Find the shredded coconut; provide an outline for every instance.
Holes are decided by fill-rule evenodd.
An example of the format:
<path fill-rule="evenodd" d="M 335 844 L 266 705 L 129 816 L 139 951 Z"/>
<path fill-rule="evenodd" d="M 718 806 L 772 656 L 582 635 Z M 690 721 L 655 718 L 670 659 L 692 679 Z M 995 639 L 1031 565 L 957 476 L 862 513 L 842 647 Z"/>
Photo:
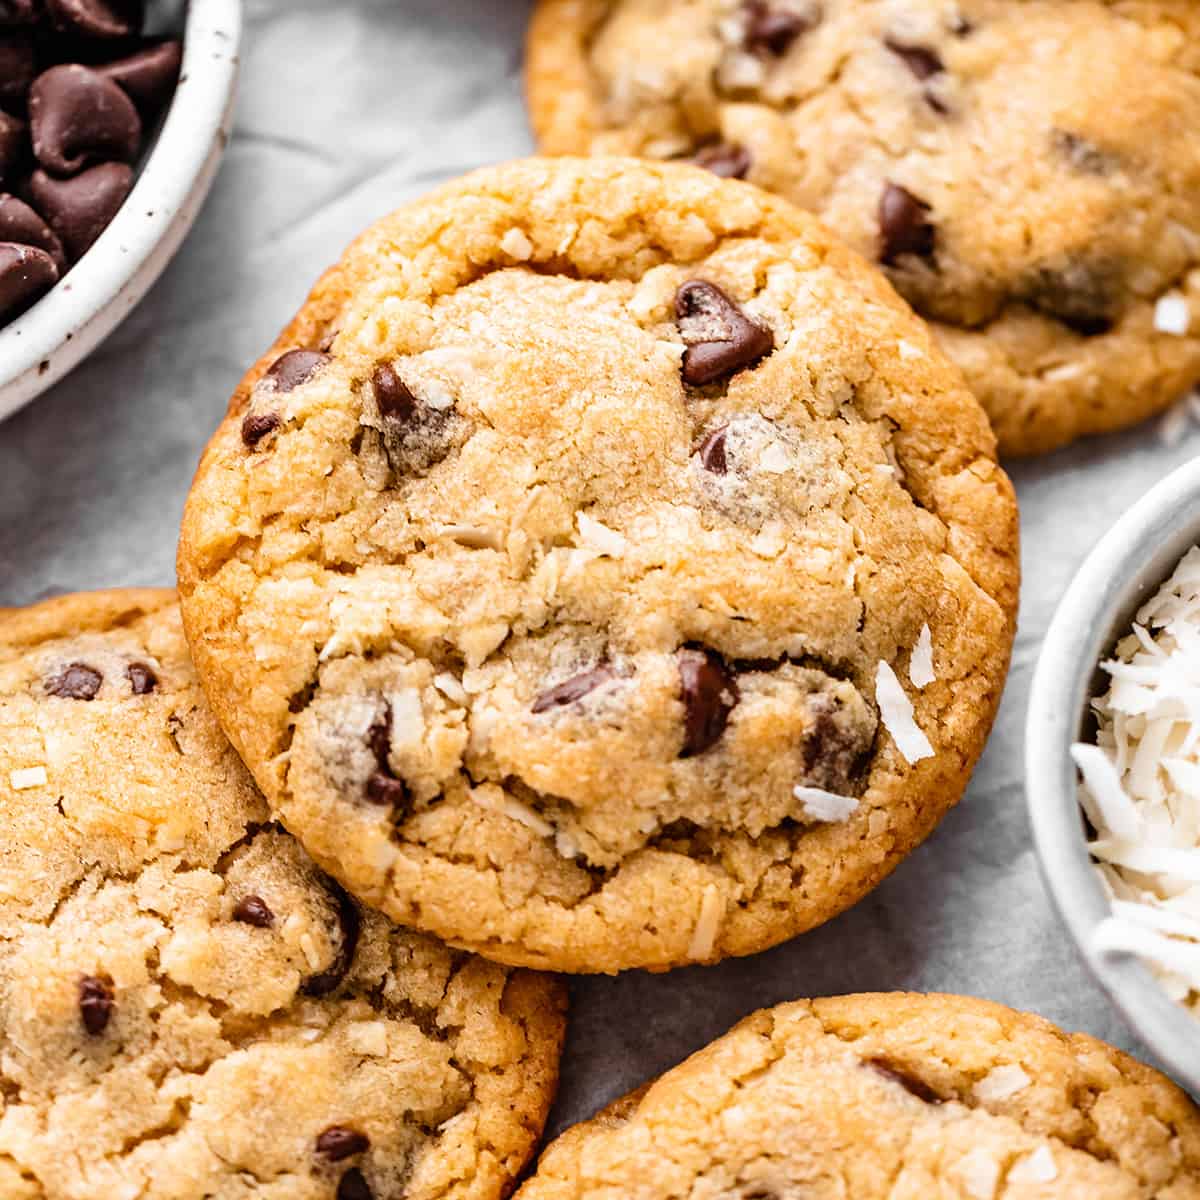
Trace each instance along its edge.
<path fill-rule="evenodd" d="M 15 769 L 10 772 L 10 785 L 14 791 L 26 790 L 46 785 L 48 778 L 44 765 L 25 768 Z"/>
<path fill-rule="evenodd" d="M 579 535 L 585 546 L 609 557 L 618 558 L 623 556 L 627 547 L 627 542 L 623 535 L 580 511 L 577 515 Z"/>
<path fill-rule="evenodd" d="M 434 685 L 445 697 L 458 704 L 465 706 L 470 704 L 470 696 L 458 678 L 448 673 L 439 673 L 434 678 Z"/>
<path fill-rule="evenodd" d="M 915 722 L 913 706 L 891 666 L 881 659 L 877 669 L 876 682 L 876 699 L 884 726 L 892 737 L 901 753 L 910 765 L 934 755 L 934 750 L 928 738 Z"/>
<path fill-rule="evenodd" d="M 910 682 L 918 689 L 922 689 L 936 680 L 933 661 L 933 651 L 931 630 L 928 624 L 924 623 L 910 657 L 909 674 Z"/>
<path fill-rule="evenodd" d="M 1007 1182 L 1024 1183 L 1045 1183 L 1054 1181 L 1058 1176 L 1058 1170 L 1051 1150 L 1046 1146 L 1040 1146 L 1029 1155 L 1017 1161 L 1009 1171 L 1007 1177 Z"/>
<path fill-rule="evenodd" d="M 785 447 L 776 442 L 767 446 L 760 455 L 758 465 L 762 470 L 772 474 L 783 474 L 792 469 L 792 461 Z"/>
<path fill-rule="evenodd" d="M 1003 1064 L 994 1068 L 985 1076 L 976 1082 L 973 1089 L 976 1098 L 982 1103 L 996 1102 L 1010 1097 L 1025 1089 L 1032 1081 L 1029 1075 L 1017 1064 Z"/>
<path fill-rule="evenodd" d="M 713 883 L 706 887 L 701 902 L 699 914 L 689 947 L 688 958 L 694 961 L 701 961 L 710 957 L 714 949 L 724 907 L 720 889 Z"/>
<path fill-rule="evenodd" d="M 819 788 L 806 786 L 796 786 L 793 790 L 794 797 L 800 801 L 803 815 L 808 820 L 825 823 L 843 823 L 849 820 L 859 808 L 859 801 L 852 797 L 848 797 L 829 792 Z"/>
<path fill-rule="evenodd" d="M 572 860 L 578 857 L 580 853 L 577 843 L 566 832 L 560 831 L 555 836 L 555 847 L 558 854 L 563 858 Z"/>
<path fill-rule="evenodd" d="M 518 261 L 526 261 L 532 257 L 533 251 L 532 243 L 526 234 L 518 228 L 512 226 L 500 240 L 500 247 L 504 253 Z"/>
<path fill-rule="evenodd" d="M 457 524 L 442 527 L 441 534 L 468 548 L 498 550 L 502 548 L 503 541 L 498 531 L 474 526 Z"/>
<path fill-rule="evenodd" d="M 1176 336 L 1187 336 L 1190 326 L 1190 310 L 1187 299 L 1177 291 L 1161 296 L 1155 305 L 1154 320 L 1154 327 L 1159 332 Z"/>
<path fill-rule="evenodd" d="M 959 1162 L 959 1171 L 966 1193 L 975 1200 L 993 1200 L 1000 1179 L 1000 1165 L 993 1155 L 986 1151 L 977 1149 L 970 1152 Z"/>

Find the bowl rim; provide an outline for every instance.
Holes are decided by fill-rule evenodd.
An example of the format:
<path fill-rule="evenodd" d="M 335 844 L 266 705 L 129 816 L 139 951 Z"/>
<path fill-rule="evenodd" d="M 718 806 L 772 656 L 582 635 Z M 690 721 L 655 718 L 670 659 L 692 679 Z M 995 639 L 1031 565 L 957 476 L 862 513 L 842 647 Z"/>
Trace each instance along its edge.
<path fill-rule="evenodd" d="M 1200 1023 L 1169 996 L 1147 967 L 1133 955 L 1100 955 L 1093 947 L 1093 931 L 1111 907 L 1089 857 L 1077 797 L 1077 771 L 1068 748 L 1082 736 L 1090 699 L 1098 692 L 1099 662 L 1128 628 L 1138 607 L 1164 583 L 1188 549 L 1200 541 L 1200 461 L 1199 457 L 1174 471 L 1134 504 L 1094 546 L 1067 589 L 1048 628 L 1033 680 L 1026 720 L 1026 799 L 1042 875 L 1059 913 L 1093 974 L 1132 1028 L 1171 1075 L 1195 1095 L 1200 1097 Z"/>
<path fill-rule="evenodd" d="M 183 58 L 179 83 L 157 137 L 126 200 L 111 223 L 66 277 L 23 315 L 0 329 L 0 421 L 28 403 L 81 362 L 119 325 L 164 270 L 193 223 L 208 192 L 227 141 L 235 95 L 243 17 L 241 0 L 189 0 L 183 31 Z"/>

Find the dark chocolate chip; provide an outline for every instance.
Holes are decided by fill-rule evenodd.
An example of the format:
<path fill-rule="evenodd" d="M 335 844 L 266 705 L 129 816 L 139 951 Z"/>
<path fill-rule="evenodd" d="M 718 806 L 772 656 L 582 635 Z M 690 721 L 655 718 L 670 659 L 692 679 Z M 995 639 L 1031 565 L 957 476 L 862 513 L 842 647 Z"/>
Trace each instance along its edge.
<path fill-rule="evenodd" d="M 261 440 L 280 426 L 281 420 L 278 414 L 273 412 L 263 413 L 248 412 L 242 421 L 241 432 L 242 439 L 247 448 L 256 448 Z"/>
<path fill-rule="evenodd" d="M 29 92 L 29 109 L 33 150 L 38 161 L 51 172 L 60 175 L 74 175 L 91 161 L 135 161 L 141 140 L 141 121 L 131 99 L 116 83 L 90 68 L 77 64 L 51 67 L 36 78 Z"/>
<path fill-rule="evenodd" d="M 108 1026 L 115 1004 L 112 981 L 106 977 L 85 976 L 80 979 L 78 987 L 79 1007 L 82 1022 L 87 1033 L 93 1037 L 100 1036 Z"/>
<path fill-rule="evenodd" d="M 26 30 L 0 34 L 0 103 L 11 105 L 21 103 L 36 73 L 36 60 L 32 36 Z"/>
<path fill-rule="evenodd" d="M 744 44 L 747 49 L 782 56 L 797 38 L 812 27 L 812 21 L 798 13 L 773 7 L 767 0 L 745 0 L 743 7 L 745 22 Z"/>
<path fill-rule="evenodd" d="M 390 705 L 385 704 L 382 716 L 372 723 L 367 733 L 366 740 L 369 747 L 376 758 L 381 770 L 390 770 L 389 761 L 391 746 L 391 710 Z"/>
<path fill-rule="evenodd" d="M 709 434 L 701 444 L 698 451 L 699 458 L 704 469 L 714 474 L 725 475 L 728 468 L 726 451 L 727 433 L 727 427 L 722 427 Z"/>
<path fill-rule="evenodd" d="M 270 928 L 274 921 L 274 913 L 262 898 L 256 895 L 248 895 L 239 900 L 233 909 L 232 916 L 234 921 L 251 925 L 257 928 Z"/>
<path fill-rule="evenodd" d="M 97 38 L 117 38 L 132 35 L 141 29 L 144 18 L 144 0 L 45 0 L 45 7 L 53 27 L 59 31 Z"/>
<path fill-rule="evenodd" d="M 125 671 L 134 695 L 144 695 L 152 693 L 158 685 L 158 678 L 154 671 L 146 663 L 136 662 L 130 664 Z"/>
<path fill-rule="evenodd" d="M 57 282 L 60 274 L 51 256 L 42 250 L 31 246 L 0 242 L 0 320 L 11 319 L 28 308 Z"/>
<path fill-rule="evenodd" d="M 305 994 L 318 997 L 326 995 L 336 990 L 350 969 L 355 955 L 360 930 L 361 920 L 358 908 L 343 889 L 331 879 L 326 879 L 326 885 L 337 906 L 340 937 L 340 943 L 333 962 L 325 971 L 308 978 L 301 987 Z"/>
<path fill-rule="evenodd" d="M 0 0 L 0 27 L 11 28 L 35 24 L 42 14 L 43 5 L 42 0 Z"/>
<path fill-rule="evenodd" d="M 153 112 L 162 108 L 171 96 L 179 75 L 182 57 L 182 44 L 177 40 L 167 40 L 149 46 L 131 55 L 96 67 L 98 72 L 121 87 L 144 112 Z"/>
<path fill-rule="evenodd" d="M 887 1059 L 879 1057 L 864 1060 L 865 1065 L 878 1074 L 902 1087 L 912 1095 L 928 1104 L 937 1105 L 944 1103 L 944 1098 L 922 1080 L 914 1076 Z"/>
<path fill-rule="evenodd" d="M 913 75 L 919 80 L 925 80 L 944 71 L 944 63 L 936 51 L 929 47 L 906 44 L 892 37 L 887 37 L 884 43 L 888 50 L 902 59 Z"/>
<path fill-rule="evenodd" d="M 62 243 L 70 262 L 77 261 L 92 245 L 114 218 L 132 188 L 133 172 L 127 164 L 111 162 L 92 167 L 69 179 L 57 179 L 41 169 L 36 170 L 28 183 L 33 202 Z"/>
<path fill-rule="evenodd" d="M 374 1200 L 373 1194 L 363 1174 L 357 1167 L 353 1167 L 342 1176 L 339 1182 L 336 1195 L 336 1200 Z"/>
<path fill-rule="evenodd" d="M 936 230 L 928 218 L 932 207 L 900 185 L 887 183 L 881 197 L 878 216 L 881 235 L 880 260 L 886 264 L 894 264 L 899 257 L 910 255 L 926 258 L 933 254 L 936 241 Z"/>
<path fill-rule="evenodd" d="M 677 322 L 687 347 L 683 356 L 682 371 L 684 382 L 693 386 L 703 386 L 726 378 L 757 363 L 774 349 L 774 337 L 770 330 L 751 320 L 733 300 L 714 284 L 700 279 L 683 283 L 676 294 L 675 305 Z"/>
<path fill-rule="evenodd" d="M 331 359 L 328 355 L 317 351 L 302 349 L 295 349 L 287 352 L 278 358 L 268 370 L 265 378 L 272 381 L 277 391 L 285 393 L 292 391 L 309 381 Z"/>
<path fill-rule="evenodd" d="M 807 706 L 812 719 L 801 740 L 800 751 L 805 783 L 839 794 L 846 794 L 860 770 L 872 744 L 873 732 L 852 719 L 838 700 L 826 693 L 815 693 L 808 698 Z"/>
<path fill-rule="evenodd" d="M 1022 283 L 1017 295 L 1032 307 L 1083 336 L 1095 336 L 1108 332 L 1119 315 L 1120 303 L 1120 272 L 1102 264 L 1081 260 L 1052 265 L 1040 265 Z"/>
<path fill-rule="evenodd" d="M 99 671 L 83 663 L 77 662 L 67 666 L 61 673 L 46 680 L 44 686 L 47 694 L 60 698 L 84 701 L 91 701 L 96 697 L 103 683 L 103 676 Z"/>
<path fill-rule="evenodd" d="M 611 667 L 601 666 L 570 678 L 540 694 L 534 701 L 531 711 L 536 714 L 552 709 L 565 707 L 575 703 L 605 683 L 616 677 L 616 673 Z"/>
<path fill-rule="evenodd" d="M 15 177 L 26 158 L 26 124 L 22 121 L 0 109 L 0 181 L 9 181 Z"/>
<path fill-rule="evenodd" d="M 331 1162 L 338 1162 L 350 1157 L 364 1153 L 370 1148 L 370 1139 L 360 1131 L 345 1126 L 333 1125 L 324 1130 L 316 1139 L 316 1152 Z"/>
<path fill-rule="evenodd" d="M 0 241 L 18 243 L 39 248 L 51 256 L 61 276 L 66 270 L 67 263 L 61 242 L 48 225 L 30 206 L 12 194 L 0 194 Z"/>
<path fill-rule="evenodd" d="M 380 416 L 384 418 L 406 424 L 411 423 L 418 419 L 423 406 L 410 390 L 390 364 L 384 363 L 376 368 L 371 379 Z"/>
<path fill-rule="evenodd" d="M 715 652 L 706 649 L 684 648 L 677 655 L 682 698 L 685 710 L 685 724 L 684 739 L 680 757 L 686 758 L 701 754 L 712 747 L 723 735 L 730 716 L 740 697 L 734 676 Z"/>
<path fill-rule="evenodd" d="M 752 166 L 752 159 L 747 149 L 741 144 L 720 142 L 702 148 L 693 159 L 694 164 L 705 169 L 722 178 L 745 179 Z"/>
<path fill-rule="evenodd" d="M 393 775 L 381 770 L 372 773 L 368 778 L 365 788 L 365 795 L 372 804 L 382 807 L 388 807 L 399 810 L 406 809 L 411 799 L 411 794 L 406 784 Z"/>

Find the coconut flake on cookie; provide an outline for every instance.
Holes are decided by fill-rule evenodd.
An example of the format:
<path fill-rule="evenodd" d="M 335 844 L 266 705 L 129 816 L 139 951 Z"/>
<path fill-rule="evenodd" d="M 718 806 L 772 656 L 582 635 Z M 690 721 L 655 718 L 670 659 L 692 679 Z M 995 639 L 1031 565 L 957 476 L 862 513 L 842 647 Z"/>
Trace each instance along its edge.
<path fill-rule="evenodd" d="M 892 668 L 887 662 L 880 660 L 876 675 L 876 698 L 883 723 L 907 762 L 911 765 L 934 755 L 934 750 L 928 738 L 916 723 L 912 704 Z"/>

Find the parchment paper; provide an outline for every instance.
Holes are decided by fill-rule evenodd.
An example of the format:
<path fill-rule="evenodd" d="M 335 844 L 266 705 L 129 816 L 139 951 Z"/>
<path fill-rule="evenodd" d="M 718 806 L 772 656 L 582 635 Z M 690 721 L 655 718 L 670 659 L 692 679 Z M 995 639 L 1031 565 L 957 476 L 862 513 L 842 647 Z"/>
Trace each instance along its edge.
<path fill-rule="evenodd" d="M 365 224 L 438 182 L 480 164 L 530 152 L 519 74 L 527 2 L 506 0 L 250 0 L 237 130 L 210 200 L 188 241 L 159 284 L 113 337 L 71 377 L 0 427 L 0 604 L 24 604 L 65 589 L 171 583 L 178 521 L 195 463 L 240 376 L 295 311 L 318 274 Z M 1076 956 L 1039 880 L 1025 815 L 1021 781 L 1024 708 L 1040 641 L 1059 596 L 1090 546 L 1156 480 L 1200 450 L 1200 430 L 1168 448 L 1153 423 L 1130 434 L 1092 441 L 1050 458 L 1012 465 L 1023 512 L 1025 578 L 1020 632 L 1002 713 L 966 799 L 929 842 L 872 895 L 841 918 L 772 952 L 712 968 L 574 981 L 570 1037 L 554 1127 L 560 1128 L 685 1057 L 754 1009 L 799 996 L 891 989 L 941 990 L 988 996 L 1140 1052 L 1129 1032 Z"/>

